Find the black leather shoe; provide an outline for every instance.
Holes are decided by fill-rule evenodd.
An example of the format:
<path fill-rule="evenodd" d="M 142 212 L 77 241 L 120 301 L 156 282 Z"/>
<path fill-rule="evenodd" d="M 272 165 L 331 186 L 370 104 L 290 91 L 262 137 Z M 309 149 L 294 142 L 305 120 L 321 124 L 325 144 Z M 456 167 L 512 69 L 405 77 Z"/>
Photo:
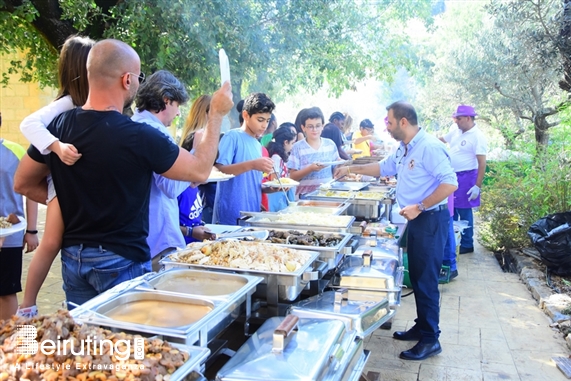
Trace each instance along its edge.
<path fill-rule="evenodd" d="M 449 279 L 450 281 L 457 277 L 458 277 L 458 270 L 454 270 L 450 272 L 450 276 Z"/>
<path fill-rule="evenodd" d="M 407 331 L 395 331 L 393 334 L 393 338 L 397 340 L 406 341 L 420 341 L 422 337 L 419 331 L 414 328 L 411 329 Z"/>
<path fill-rule="evenodd" d="M 459 250 L 459 254 L 463 254 L 472 253 L 474 252 L 474 248 L 472 247 L 464 247 L 460 246 Z"/>
<path fill-rule="evenodd" d="M 408 350 L 401 352 L 399 358 L 407 360 L 423 360 L 430 357 L 438 354 L 442 352 L 442 349 L 439 342 L 437 341 L 434 343 L 426 343 L 421 341 L 412 348 Z"/>

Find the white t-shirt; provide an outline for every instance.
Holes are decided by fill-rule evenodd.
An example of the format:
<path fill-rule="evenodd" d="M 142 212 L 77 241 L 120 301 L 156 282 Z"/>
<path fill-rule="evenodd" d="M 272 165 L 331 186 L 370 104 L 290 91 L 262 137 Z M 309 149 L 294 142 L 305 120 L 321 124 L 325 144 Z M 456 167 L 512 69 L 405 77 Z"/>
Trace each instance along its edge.
<path fill-rule="evenodd" d="M 480 129 L 476 125 L 468 131 L 463 133 L 460 129 L 451 130 L 449 133 L 444 136 L 444 140 L 450 144 L 450 154 L 452 166 L 455 172 L 459 172 L 477 169 L 478 165 L 476 155 L 487 155 L 487 141 Z"/>

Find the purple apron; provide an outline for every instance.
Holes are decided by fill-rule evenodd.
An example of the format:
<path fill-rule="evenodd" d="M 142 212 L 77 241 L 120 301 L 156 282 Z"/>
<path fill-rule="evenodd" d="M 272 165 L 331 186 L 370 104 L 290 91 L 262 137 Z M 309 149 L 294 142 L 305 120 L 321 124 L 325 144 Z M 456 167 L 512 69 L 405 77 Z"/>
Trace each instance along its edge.
<path fill-rule="evenodd" d="M 458 189 L 454 193 L 454 207 L 462 209 L 472 208 L 480 206 L 480 195 L 475 199 L 468 201 L 468 197 L 467 193 L 476 183 L 478 172 L 478 168 L 477 169 L 459 172 L 456 173 L 458 182 Z"/>

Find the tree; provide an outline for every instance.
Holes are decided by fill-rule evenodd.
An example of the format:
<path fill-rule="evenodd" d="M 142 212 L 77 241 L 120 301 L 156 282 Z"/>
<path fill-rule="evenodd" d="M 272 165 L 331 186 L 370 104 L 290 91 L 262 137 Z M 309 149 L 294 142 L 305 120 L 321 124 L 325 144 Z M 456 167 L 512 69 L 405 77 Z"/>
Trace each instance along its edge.
<path fill-rule="evenodd" d="M 332 0 L 202 0 L 0 0 L 0 26 L 4 32 L 0 40 L 4 52 L 20 49 L 28 53 L 20 62 L 15 61 L 9 71 L 21 73 L 23 80 L 38 80 L 42 85 L 53 84 L 57 49 L 69 34 L 77 32 L 95 38 L 117 38 L 131 44 L 141 56 L 143 71 L 152 72 L 158 69 L 170 70 L 188 84 L 191 94 L 196 95 L 213 91 L 218 85 L 218 48 L 224 48 L 229 56 L 235 98 L 254 90 L 261 90 L 273 94 L 276 98 L 301 88 L 316 90 L 326 81 L 334 93 L 338 94 L 368 76 L 383 78 L 391 76 L 394 65 L 411 66 L 405 49 L 398 49 L 407 42 L 398 29 L 393 28 L 394 20 L 402 22 L 414 17 L 430 18 L 431 0 L 407 1 L 380 0 L 374 1 Z"/>

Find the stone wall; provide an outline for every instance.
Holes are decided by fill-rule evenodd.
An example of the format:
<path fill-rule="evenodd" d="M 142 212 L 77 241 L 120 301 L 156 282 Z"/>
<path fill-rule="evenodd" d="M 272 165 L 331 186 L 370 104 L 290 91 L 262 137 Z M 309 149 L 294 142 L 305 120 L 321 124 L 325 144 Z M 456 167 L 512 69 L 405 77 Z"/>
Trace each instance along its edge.
<path fill-rule="evenodd" d="M 57 90 L 50 88 L 41 89 L 37 83 L 26 83 L 20 82 L 18 75 L 10 75 L 9 80 L 9 84 L 5 87 L 0 84 L 0 111 L 2 115 L 2 126 L 0 129 L 0 137 L 20 144 L 26 148 L 29 144 L 28 140 L 21 134 L 19 127 L 21 121 L 28 115 L 51 102 L 57 94 Z M 10 65 L 10 61 L 15 56 L 5 55 L 0 55 L 0 73 L 6 73 Z"/>

